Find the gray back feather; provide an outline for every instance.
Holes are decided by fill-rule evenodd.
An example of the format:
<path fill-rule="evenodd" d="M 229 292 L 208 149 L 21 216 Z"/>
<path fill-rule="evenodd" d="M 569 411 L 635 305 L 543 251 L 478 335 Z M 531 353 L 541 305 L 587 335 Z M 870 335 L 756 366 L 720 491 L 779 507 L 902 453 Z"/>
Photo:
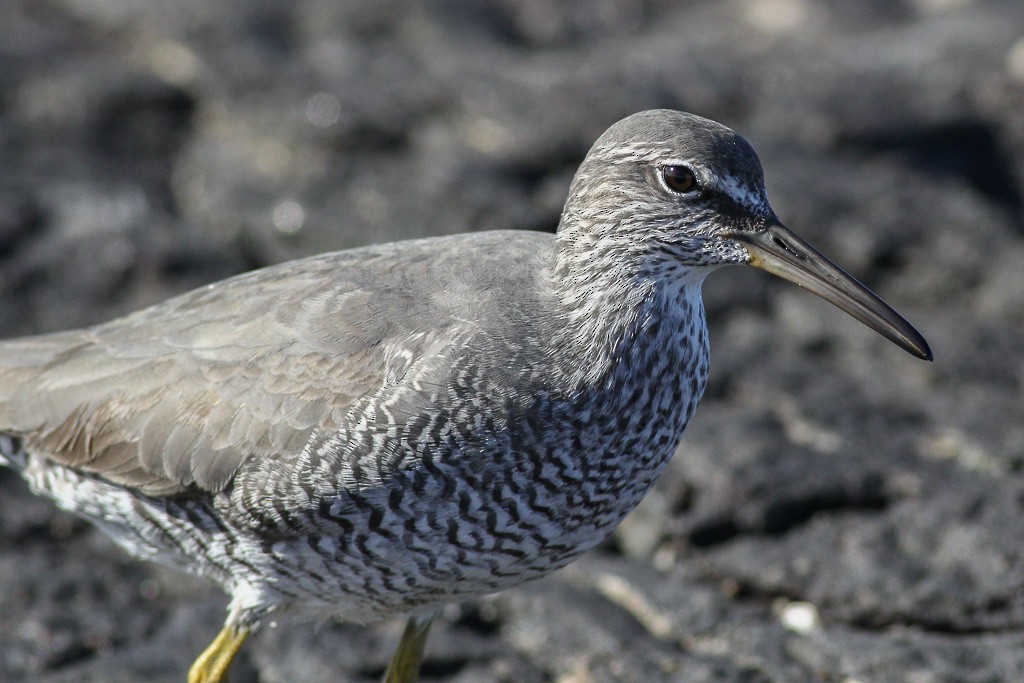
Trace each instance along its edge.
<path fill-rule="evenodd" d="M 551 249 L 552 236 L 535 233 L 497 232 L 394 244 L 318 256 L 249 273 L 189 293 L 109 323 L 86 329 L 0 343 L 0 431 L 20 436 L 29 452 L 151 495 L 175 495 L 195 490 L 222 491 L 246 457 L 267 461 L 298 456 L 315 432 L 327 433 L 340 426 L 351 404 L 391 383 L 400 382 L 412 359 L 431 358 L 438 339 L 449 338 L 447 328 L 504 316 L 492 295 L 530 291 L 537 268 L 528 265 Z"/>

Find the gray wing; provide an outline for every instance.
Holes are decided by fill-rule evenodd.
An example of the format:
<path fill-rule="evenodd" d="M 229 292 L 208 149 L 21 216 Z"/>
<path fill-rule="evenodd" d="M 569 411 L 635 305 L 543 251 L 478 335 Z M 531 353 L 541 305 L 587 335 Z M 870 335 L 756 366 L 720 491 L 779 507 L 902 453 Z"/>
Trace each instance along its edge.
<path fill-rule="evenodd" d="M 355 400 L 400 379 L 409 362 L 460 316 L 435 280 L 460 269 L 453 253 L 480 244 L 463 238 L 427 240 L 314 257 L 255 272 L 212 285 L 107 324 L 86 329 L 0 343 L 0 431 L 19 435 L 28 451 L 151 495 L 173 495 L 190 490 L 221 491 L 245 458 L 294 457 L 316 432 L 336 429 Z"/>

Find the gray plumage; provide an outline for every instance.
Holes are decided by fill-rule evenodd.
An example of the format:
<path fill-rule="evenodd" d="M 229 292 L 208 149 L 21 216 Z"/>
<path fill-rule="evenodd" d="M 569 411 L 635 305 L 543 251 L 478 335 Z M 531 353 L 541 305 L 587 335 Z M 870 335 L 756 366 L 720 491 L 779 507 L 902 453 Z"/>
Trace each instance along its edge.
<path fill-rule="evenodd" d="M 645 494 L 673 453 L 704 389 L 708 370 L 708 342 L 699 286 L 714 267 L 751 258 L 741 243 L 715 236 L 737 231 L 757 232 L 773 221 L 757 156 L 742 138 L 719 124 L 679 112 L 651 111 L 619 121 L 596 142 L 575 177 L 556 236 L 524 232 L 493 232 L 388 244 L 304 259 L 228 279 L 106 324 L 82 330 L 4 342 L 0 347 L 0 448 L 40 493 L 97 522 L 131 552 L 215 578 L 232 594 L 231 621 L 254 626 L 270 609 L 324 612 L 359 621 L 503 588 L 549 573 L 600 542 Z M 700 192 L 676 192 L 659 173 L 665 166 L 684 166 L 694 174 Z"/>

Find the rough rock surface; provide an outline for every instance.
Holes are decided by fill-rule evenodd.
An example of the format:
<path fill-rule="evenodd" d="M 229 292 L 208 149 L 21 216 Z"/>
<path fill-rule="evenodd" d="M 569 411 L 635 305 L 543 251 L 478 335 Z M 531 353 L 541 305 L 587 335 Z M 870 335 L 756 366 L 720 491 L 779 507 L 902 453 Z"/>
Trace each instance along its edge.
<path fill-rule="evenodd" d="M 932 342 L 937 361 L 922 364 L 807 294 L 753 270 L 724 270 L 706 283 L 713 347 L 712 384 L 680 451 L 654 492 L 602 550 L 548 580 L 448 611 L 430 639 L 424 679 L 451 682 L 768 681 L 994 682 L 1024 680 L 1024 61 L 1024 5 L 1018 0 L 839 0 L 734 0 L 676 3 L 665 0 L 463 0 L 420 3 L 240 0 L 4 0 L 0 10 L 0 335 L 12 336 L 90 324 L 238 271 L 301 255 L 376 241 L 490 228 L 554 229 L 571 173 L 597 134 L 624 114 L 651 107 L 678 107 L 720 120 L 741 131 L 761 153 L 777 212 L 793 227 L 904 312 Z M 0 681 L 177 681 L 220 626 L 225 598 L 204 582 L 129 559 L 93 529 L 32 496 L 12 473 L 0 470 Z M 380 675 L 402 624 L 364 626 L 284 623 L 255 637 L 236 666 L 232 681 L 374 681 Z"/>

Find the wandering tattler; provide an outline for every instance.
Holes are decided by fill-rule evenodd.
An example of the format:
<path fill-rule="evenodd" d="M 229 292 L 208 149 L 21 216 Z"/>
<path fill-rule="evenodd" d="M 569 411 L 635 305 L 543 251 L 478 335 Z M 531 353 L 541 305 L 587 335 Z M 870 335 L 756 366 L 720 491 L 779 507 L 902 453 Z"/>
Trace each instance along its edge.
<path fill-rule="evenodd" d="M 710 354 L 700 283 L 718 265 L 749 264 L 806 287 L 920 358 L 932 359 L 927 343 L 902 316 L 782 225 L 767 202 L 760 163 L 751 145 L 727 127 L 693 115 L 657 109 L 636 114 L 613 125 L 594 145 L 575 175 L 556 235 L 527 232 L 491 232 L 386 244 L 308 258 L 241 275 L 96 327 L 4 342 L 0 347 L 0 459 L 19 470 L 34 490 L 94 522 L 132 554 L 213 578 L 232 596 L 224 628 L 189 671 L 191 683 L 221 681 L 242 643 L 270 613 L 287 612 L 365 622 L 403 613 L 412 615 L 384 680 L 417 681 L 429 623 L 438 605 L 507 588 L 552 572 L 601 542 L 648 491 L 675 450 L 705 388 Z"/>

